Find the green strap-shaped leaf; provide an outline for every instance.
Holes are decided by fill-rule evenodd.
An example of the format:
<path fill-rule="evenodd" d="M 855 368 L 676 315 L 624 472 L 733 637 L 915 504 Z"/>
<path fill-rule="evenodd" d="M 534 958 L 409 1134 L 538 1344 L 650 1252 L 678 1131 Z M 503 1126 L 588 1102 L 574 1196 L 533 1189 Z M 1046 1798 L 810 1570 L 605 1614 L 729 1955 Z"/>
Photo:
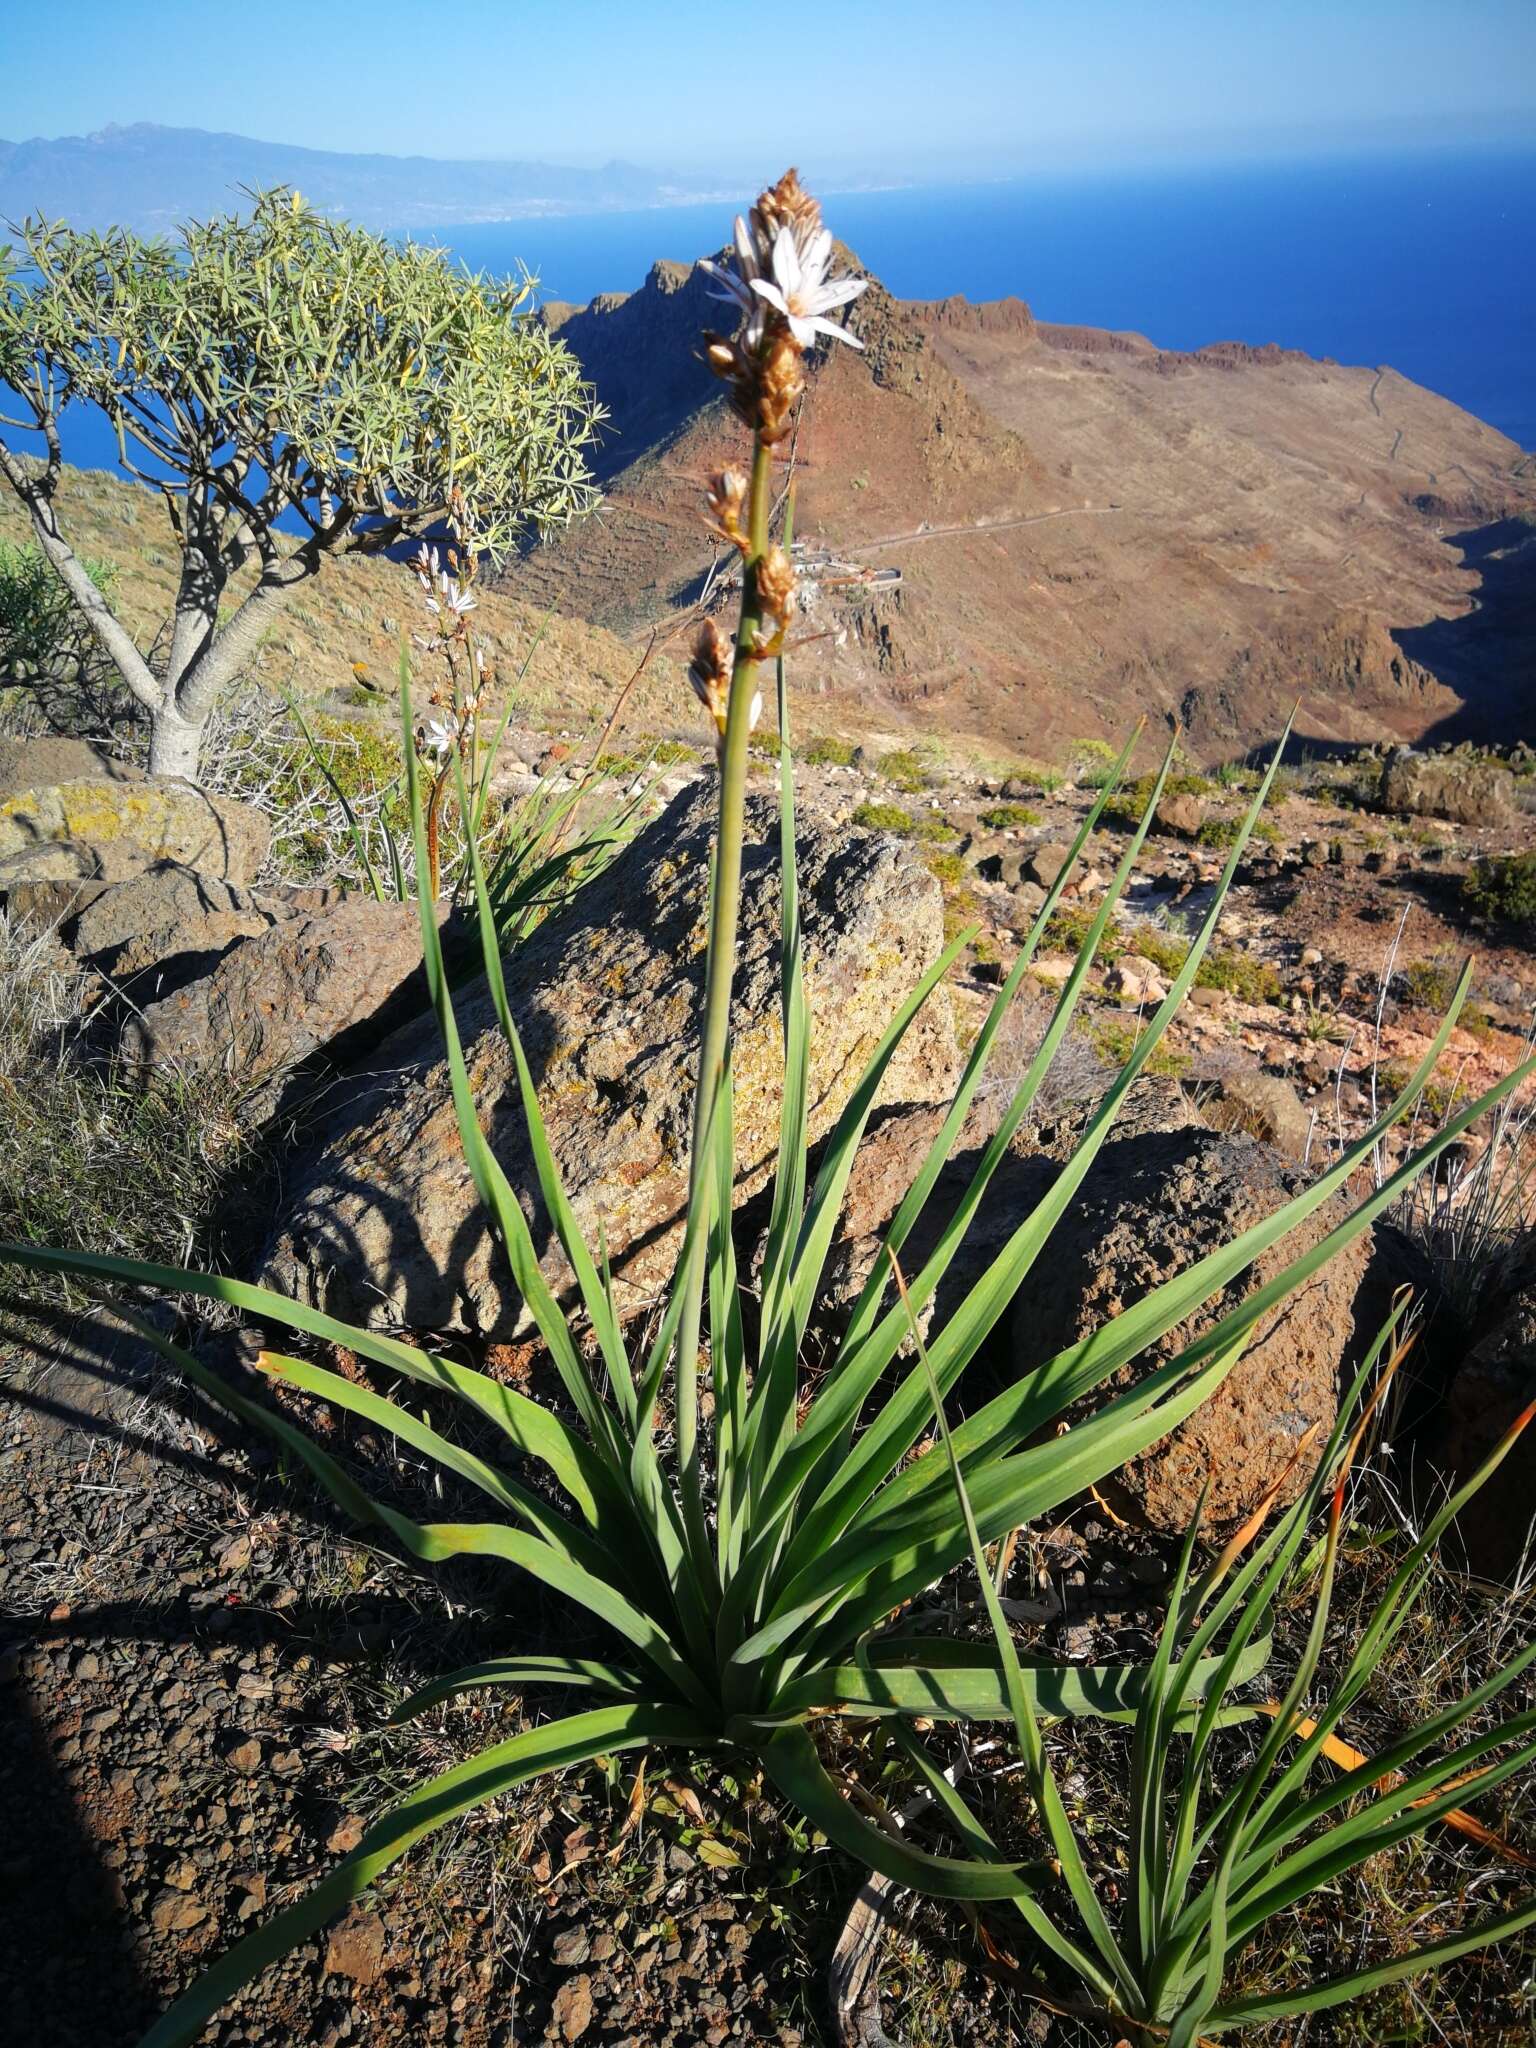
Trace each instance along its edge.
<path fill-rule="evenodd" d="M 544 1204 L 576 1280 L 587 1317 L 598 1338 L 620 1413 L 631 1430 L 634 1422 L 635 1393 L 626 1347 L 612 1306 L 568 1199 L 549 1142 L 540 1104 L 508 997 L 499 942 L 476 836 L 466 834 L 466 852 L 476 903 L 486 977 L 500 1029 L 513 1055 L 526 1129 Z M 461 761 L 455 754 L 461 811 L 469 808 Z"/>
<path fill-rule="evenodd" d="M 0 1264 L 11 1262 L 32 1270 L 144 1286 L 170 1295 L 187 1294 L 232 1305 L 255 1317 L 337 1344 L 422 1384 L 455 1395 L 503 1431 L 519 1450 L 543 1463 L 592 1524 L 597 1524 L 604 1504 L 610 1512 L 623 1506 L 623 1493 L 614 1487 L 611 1472 L 574 1431 L 540 1404 L 483 1374 L 320 1312 L 269 1289 L 220 1276 L 104 1254 L 0 1243 Z"/>
<path fill-rule="evenodd" d="M 975 1645 L 975 1655 L 964 1656 L 966 1645 L 942 1638 L 903 1641 L 898 1651 L 878 1644 L 869 1663 L 847 1663 L 799 1674 L 775 1698 L 774 1711 L 794 1718 L 820 1709 L 853 1715 L 898 1715 L 961 1720 L 1006 1720 L 1011 1713 L 1003 1671 L 991 1645 Z M 1128 1722 L 1141 1704 L 1146 1674 L 1143 1667 L 1051 1665 L 1021 1660 L 1022 1679 L 1037 1713 L 1058 1718 L 1086 1716 Z M 1266 1666 L 1272 1648 L 1268 1636 L 1249 1645 L 1226 1680 L 1227 1690 L 1252 1680 Z M 1220 1658 L 1204 1658 L 1191 1677 L 1190 1698 L 1202 1698 L 1222 1668 Z"/>
<path fill-rule="evenodd" d="M 522 1299 L 535 1321 L 565 1388 L 587 1427 L 595 1449 L 616 1473 L 621 1467 L 620 1439 L 615 1418 L 592 1386 L 563 1314 L 541 1271 L 525 1216 L 482 1130 L 469 1080 L 446 974 L 434 904 L 424 892 L 418 898 L 427 984 L 443 1041 L 460 1136 L 472 1181 L 495 1227 Z M 429 868 L 418 768 L 411 722 L 409 663 L 402 649 L 400 685 L 402 726 L 409 800 L 418 871 L 425 878 Z"/>
<path fill-rule="evenodd" d="M 852 1640 L 930 1585 L 966 1553 L 965 1521 L 948 1493 L 938 1493 L 849 1532 L 829 1556 L 815 1560 L 786 1586 L 769 1620 L 735 1655 L 744 1663 L 786 1644 L 811 1617 L 826 1609 L 824 1634 L 812 1647 L 825 1651 L 834 1639 Z M 1237 1359 L 1236 1345 L 1194 1375 L 1181 1373 L 1178 1360 L 1170 1361 L 1066 1435 L 966 1476 L 984 1542 L 991 1542 L 1086 1489 L 1150 1447 L 1210 1397 Z"/>
<path fill-rule="evenodd" d="M 1536 1923 L 1536 1897 L 1461 1933 L 1413 1949 L 1410 1953 L 1381 1964 L 1288 1991 L 1234 2001 L 1207 2014 L 1200 2023 L 1204 2034 L 1222 2034 L 1239 2027 L 1262 2027 L 1269 2022 L 1350 2002 L 1508 1938 Z"/>
<path fill-rule="evenodd" d="M 889 1065 L 920 1010 L 968 941 L 969 933 L 962 933 L 947 947 L 899 1009 L 876 1048 L 826 1144 L 816 1181 L 790 1257 L 790 1273 L 784 1293 L 784 1310 L 775 1329 L 765 1330 L 758 1379 L 753 1389 L 747 1424 L 747 1452 L 758 1480 L 757 1492 L 775 1461 L 775 1453 L 794 1423 L 797 1360 L 841 1207 L 856 1151 Z"/>
<path fill-rule="evenodd" d="M 921 1851 L 867 1820 L 848 1803 L 826 1771 L 805 1728 L 800 1723 L 763 1728 L 748 1720 L 731 1724 L 730 1733 L 749 1747 L 758 1747 L 769 1777 L 815 1826 L 860 1863 L 899 1884 L 929 1896 L 966 1900 L 1002 1899 L 1038 1889 L 1050 1877 L 1044 1866 L 1015 1865 L 940 1857 Z"/>
<path fill-rule="evenodd" d="M 530 1685 L 553 1685 L 574 1690 L 593 1689 L 627 1699 L 643 1696 L 645 1680 L 622 1666 L 591 1659 L 536 1655 L 495 1659 L 462 1668 L 437 1678 L 412 1693 L 392 1710 L 388 1718 L 391 1724 L 400 1724 L 465 1691 L 498 1686 L 520 1689 Z"/>
<path fill-rule="evenodd" d="M 145 2036 L 139 2048 L 191 2048 L 206 2022 L 245 1985 L 295 1948 L 358 1897 L 418 1841 L 451 1820 L 515 1789 L 527 1780 L 611 1752 L 655 1743 L 705 1747 L 712 1737 L 706 1724 L 682 1708 L 646 1702 L 632 1702 L 577 1714 L 492 1747 L 422 1784 L 368 1830 L 359 1847 L 294 1905 L 263 1924 L 206 1972 Z"/>
<path fill-rule="evenodd" d="M 621 1545 L 616 1557 L 603 1544 L 579 1530 L 544 1501 L 482 1459 L 442 1435 L 409 1410 L 370 1389 L 328 1370 L 280 1354 L 262 1353 L 259 1367 L 268 1377 L 294 1386 L 371 1422 L 475 1486 L 588 1571 L 632 1577 L 636 1561 L 632 1546 Z"/>

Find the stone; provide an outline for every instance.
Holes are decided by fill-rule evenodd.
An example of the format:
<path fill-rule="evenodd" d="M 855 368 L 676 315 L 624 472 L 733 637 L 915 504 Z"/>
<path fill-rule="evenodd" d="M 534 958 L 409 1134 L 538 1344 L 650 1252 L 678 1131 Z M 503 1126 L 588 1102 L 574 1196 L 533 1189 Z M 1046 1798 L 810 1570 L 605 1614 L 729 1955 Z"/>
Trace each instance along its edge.
<path fill-rule="evenodd" d="M 140 962 L 153 958 L 151 947 L 161 945 L 163 957 L 184 950 L 199 950 L 199 929 L 211 917 L 247 923 L 252 930 L 264 929 L 271 918 L 248 890 L 211 877 L 190 866 L 166 860 L 101 890 L 82 911 L 73 930 L 72 944 L 78 955 L 110 971 L 119 964 L 124 947 L 132 946 Z"/>
<path fill-rule="evenodd" d="M 158 1896 L 151 1907 L 150 1917 L 152 1926 L 159 1932 L 184 1932 L 201 1924 L 208 1916 L 208 1907 L 193 1895 L 168 1887 Z"/>
<path fill-rule="evenodd" d="M 1126 1134 L 1108 1141 L 1013 1303 L 1011 1370 L 1025 1375 L 1276 1209 L 1307 1183 L 1254 1138 L 1191 1127 Z M 1099 1486 L 1116 1512 L 1162 1533 L 1185 1530 L 1208 1480 L 1207 1522 L 1218 1529 L 1243 1516 L 1285 1471 L 1308 1428 L 1325 1432 L 1336 1416 L 1341 1370 L 1354 1334 L 1353 1305 L 1367 1266 L 1368 1244 L 1362 1237 L 1351 1244 L 1260 1320 L 1244 1353 L 1216 1391 L 1172 1432 Z M 1235 1278 L 1221 1294 L 1110 1377 L 1069 1419 L 1086 1419 L 1115 1392 L 1137 1384 L 1323 1238 L 1348 1211 L 1337 1196 Z M 1285 1497 L 1294 1498 L 1309 1476 L 1303 1459 L 1286 1482 Z"/>
<path fill-rule="evenodd" d="M 1207 1083 L 1209 1093 L 1202 1106 L 1206 1122 L 1214 1128 L 1230 1131 L 1245 1131 L 1269 1144 L 1286 1159 L 1300 1164 L 1306 1157 L 1314 1119 L 1289 1081 L 1247 1068 L 1221 1072 Z"/>
<path fill-rule="evenodd" d="M 112 885 L 96 879 L 70 877 L 54 879 L 31 878 L 13 881 L 5 891 L 5 911 L 12 920 L 64 931 Z"/>
<path fill-rule="evenodd" d="M 1067 864 L 1071 853 L 1070 847 L 1064 843 L 1046 842 L 1029 850 L 1023 865 L 1025 874 L 1043 889 L 1048 891 L 1056 881 Z"/>
<path fill-rule="evenodd" d="M 1167 987 L 1154 963 L 1137 954 L 1128 953 L 1121 956 L 1109 970 L 1105 978 L 1106 989 L 1131 1005 L 1154 1005 L 1162 1002 L 1167 993 Z"/>
<path fill-rule="evenodd" d="M 1458 755 L 1420 755 L 1404 749 L 1389 757 L 1382 774 L 1381 801 L 1385 809 L 1413 815 L 1439 817 L 1470 826 L 1495 826 L 1509 824 L 1517 811 L 1517 791 L 1514 775 L 1499 763 Z"/>
<path fill-rule="evenodd" d="M 591 1977 L 584 1973 L 564 1982 L 553 1999 L 550 2021 L 558 2039 L 567 2042 L 575 2041 L 585 2034 L 592 2021 L 594 2011 Z"/>
<path fill-rule="evenodd" d="M 331 1932 L 327 1944 L 324 1967 L 326 1974 L 341 1977 L 358 1984 L 367 1985 L 374 1983 L 381 1974 L 385 1947 L 385 1930 L 382 1918 L 377 1913 L 364 1913 L 355 1907 L 345 1920 Z"/>
<path fill-rule="evenodd" d="M 349 1854 L 358 1847 L 363 1838 L 365 1827 L 361 1817 L 353 1814 L 344 1814 L 332 1830 L 326 1841 L 326 1848 L 333 1853 L 341 1855 Z"/>
<path fill-rule="evenodd" d="M 1048 891 L 1037 883 L 1028 879 L 1020 879 L 1013 888 L 1011 909 L 1024 919 L 1026 930 L 1030 927 L 1045 903 Z"/>
<path fill-rule="evenodd" d="M 264 921 L 211 965 L 211 971 L 147 1006 L 123 1028 L 123 1051 L 138 1063 L 183 1069 L 220 1062 L 254 1090 L 242 1100 L 242 1117 L 249 1123 L 261 1122 L 276 1105 L 282 1080 L 321 1054 L 332 1072 L 365 1055 L 391 1033 L 428 1009 L 418 910 L 415 906 L 355 896 L 317 914 Z"/>
<path fill-rule="evenodd" d="M 706 784 L 680 794 L 608 870 L 519 950 L 509 992 L 557 1162 L 577 1220 L 594 1250 L 602 1222 L 622 1310 L 641 1310 L 669 1279 L 680 1241 L 697 1060 L 714 793 Z M 268 1282 L 334 1313 L 512 1338 L 526 1327 L 509 1273 L 488 1232 L 463 1155 L 435 1018 L 425 1018 L 379 1048 L 366 1078 L 288 1177 L 288 1197 L 263 1266 Z M 901 841 L 805 811 L 798 836 L 807 989 L 813 1020 L 810 1127 L 813 1143 L 830 1127 L 896 1010 L 943 946 L 940 887 Z M 776 1151 L 782 1064 L 779 1016 L 777 806 L 770 798 L 749 798 L 735 1020 L 738 1199 L 747 1200 L 767 1183 Z M 541 1207 L 512 1059 L 483 979 L 458 991 L 457 1019 L 482 1127 L 528 1214 L 545 1273 L 561 1291 L 570 1279 Z M 942 987 L 925 1004 L 884 1079 L 881 1102 L 947 1101 L 959 1066 L 949 994 Z"/>
<path fill-rule="evenodd" d="M 160 860 L 172 860 L 237 885 L 249 884 L 264 861 L 271 841 L 267 819 L 251 805 L 203 791 L 184 781 L 163 778 L 117 781 L 99 775 L 34 786 L 0 797 L 0 876 L 42 842 L 71 842 L 91 848 L 101 877 L 115 880 Z"/>
<path fill-rule="evenodd" d="M 141 770 L 88 742 L 50 734 L 31 737 L 0 739 L 0 799 L 26 790 L 88 779 L 142 783 L 145 779 Z"/>
<path fill-rule="evenodd" d="M 1192 840 L 1196 838 L 1205 820 L 1205 807 L 1197 796 L 1186 794 L 1172 794 L 1164 797 L 1159 805 L 1155 822 L 1157 827 L 1161 831 Z"/>
<path fill-rule="evenodd" d="M 232 1732 L 222 1748 L 225 1760 L 233 1770 L 243 1776 L 252 1776 L 259 1770 L 262 1759 L 261 1745 L 257 1738 Z"/>

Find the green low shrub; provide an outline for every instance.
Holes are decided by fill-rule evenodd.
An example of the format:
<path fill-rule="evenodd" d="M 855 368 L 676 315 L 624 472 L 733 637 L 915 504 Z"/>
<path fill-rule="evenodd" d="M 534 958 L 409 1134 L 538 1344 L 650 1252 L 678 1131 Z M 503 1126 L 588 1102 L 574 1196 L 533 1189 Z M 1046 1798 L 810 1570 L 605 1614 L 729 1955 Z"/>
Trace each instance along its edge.
<path fill-rule="evenodd" d="M 1011 763 L 1004 769 L 1002 780 L 1019 784 L 1041 795 L 1050 795 L 1062 786 L 1065 778 L 1061 772 L 1035 760 L 1025 758 Z"/>
<path fill-rule="evenodd" d="M 1197 844 L 1217 850 L 1226 850 L 1236 843 L 1241 831 L 1241 820 L 1230 817 L 1211 817 L 1202 821 L 1196 834 Z M 1259 817 L 1249 837 L 1256 841 L 1267 844 L 1279 844 L 1282 835 L 1268 819 Z"/>
<path fill-rule="evenodd" d="M 929 764 L 916 749 L 896 749 L 882 755 L 877 765 L 880 777 L 905 794 L 917 794 L 931 786 L 934 779 Z"/>
<path fill-rule="evenodd" d="M 979 814 L 981 824 L 989 830 L 1026 829 L 1039 825 L 1042 821 L 1041 813 L 1019 802 L 1007 802 L 991 806 Z"/>
<path fill-rule="evenodd" d="M 1246 950 L 1238 947 L 1213 947 L 1202 960 L 1195 976 L 1196 985 L 1218 989 L 1252 1005 L 1279 1004 L 1285 999 L 1285 989 L 1278 972 L 1270 963 L 1259 960 Z"/>
<path fill-rule="evenodd" d="M 850 819 L 856 826 L 910 836 L 914 829 L 913 816 L 901 806 L 889 801 L 865 800 L 855 807 Z"/>
<path fill-rule="evenodd" d="M 1430 960 L 1415 960 L 1398 972 L 1403 999 L 1411 1005 L 1439 1012 L 1445 1008 L 1455 990 L 1458 978 L 1458 965 L 1446 958 Z M 1468 1015 L 1464 1014 L 1464 1024 L 1468 1022 Z"/>
<path fill-rule="evenodd" d="M 830 734 L 812 735 L 797 751 L 798 757 L 808 765 L 846 767 L 851 765 L 858 750 L 855 742 Z"/>
<path fill-rule="evenodd" d="M 1536 851 L 1480 860 L 1464 879 L 1462 886 L 1462 901 L 1473 913 L 1492 922 L 1514 926 L 1536 926 Z"/>
<path fill-rule="evenodd" d="M 1104 741 L 1088 738 L 1075 743 L 1069 758 L 1069 771 L 1073 780 L 1080 786 L 1090 788 L 1102 788 L 1110 779 L 1115 769 L 1117 759 L 1116 750 Z"/>

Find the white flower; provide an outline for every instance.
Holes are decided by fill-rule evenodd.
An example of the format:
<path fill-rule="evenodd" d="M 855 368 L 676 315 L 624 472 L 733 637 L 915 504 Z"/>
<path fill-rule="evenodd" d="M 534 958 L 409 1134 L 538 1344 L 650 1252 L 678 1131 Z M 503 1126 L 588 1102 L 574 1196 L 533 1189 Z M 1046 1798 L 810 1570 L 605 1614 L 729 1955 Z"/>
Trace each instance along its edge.
<path fill-rule="evenodd" d="M 797 346 L 806 350 L 821 333 L 862 349 L 863 344 L 843 327 L 824 316 L 857 298 L 867 287 L 867 280 L 847 279 L 828 282 L 825 273 L 832 254 L 832 233 L 823 227 L 809 238 L 803 251 L 797 247 L 795 236 L 787 226 L 778 229 L 772 252 L 773 279 L 754 276 L 750 281 L 751 290 L 786 318 Z"/>
<path fill-rule="evenodd" d="M 457 736 L 452 725 L 444 719 L 432 719 L 421 729 L 420 744 L 423 752 L 439 759 L 446 758 L 456 745 Z"/>
<path fill-rule="evenodd" d="M 714 299 L 733 305 L 746 324 L 740 339 L 749 351 L 761 343 L 765 322 L 762 304 L 754 295 L 752 284 L 762 273 L 758 242 L 744 217 L 737 215 L 734 234 L 736 260 L 734 268 L 705 258 L 699 265 L 720 287 L 710 293 Z"/>
<path fill-rule="evenodd" d="M 430 595 L 426 600 L 427 608 L 436 615 L 445 609 L 456 617 L 461 617 L 477 608 L 477 601 L 472 593 L 461 589 L 455 578 L 446 574 L 439 576 L 439 586 L 443 594 L 442 605 Z"/>

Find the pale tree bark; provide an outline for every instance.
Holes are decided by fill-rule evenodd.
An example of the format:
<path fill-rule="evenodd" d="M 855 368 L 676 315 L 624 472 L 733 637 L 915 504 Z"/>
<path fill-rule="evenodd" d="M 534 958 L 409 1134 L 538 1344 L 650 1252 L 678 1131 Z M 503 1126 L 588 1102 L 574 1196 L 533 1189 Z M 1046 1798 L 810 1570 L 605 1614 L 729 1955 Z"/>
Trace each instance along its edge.
<path fill-rule="evenodd" d="M 289 553 L 279 549 L 272 526 L 257 507 L 246 507 L 249 516 L 233 519 L 208 488 L 191 489 L 176 521 L 183 557 L 164 675 L 157 675 L 90 576 L 59 528 L 53 497 L 62 466 L 56 429 L 47 421 L 48 462 L 35 472 L 0 443 L 0 471 L 27 509 L 39 548 L 65 585 L 78 612 L 150 720 L 149 772 L 198 781 L 203 737 L 214 705 L 255 657 L 267 629 L 294 589 L 317 573 L 327 555 L 376 541 L 374 534 L 358 535 L 350 508 Z M 258 582 L 222 631 L 218 626 L 219 606 L 230 577 L 254 551 L 263 563 Z"/>

